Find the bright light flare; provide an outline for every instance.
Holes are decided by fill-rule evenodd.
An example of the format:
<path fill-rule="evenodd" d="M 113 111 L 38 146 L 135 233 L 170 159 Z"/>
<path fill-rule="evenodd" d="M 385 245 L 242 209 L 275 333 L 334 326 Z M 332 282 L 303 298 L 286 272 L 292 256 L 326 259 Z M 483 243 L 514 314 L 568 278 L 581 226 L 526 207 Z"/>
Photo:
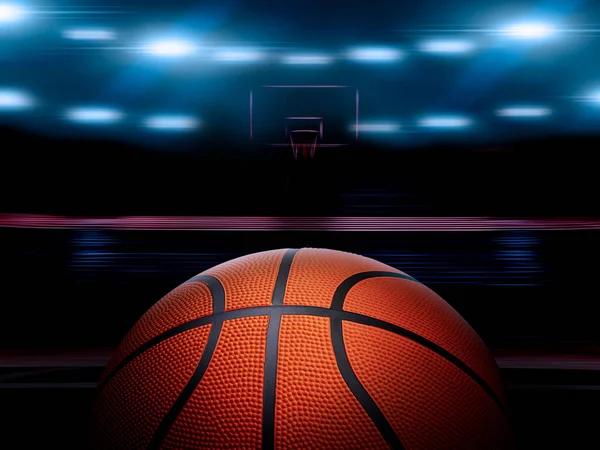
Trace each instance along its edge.
<path fill-rule="evenodd" d="M 462 40 L 429 40 L 431 41 L 426 41 L 419 44 L 419 50 L 425 53 L 448 54 L 462 54 L 472 52 L 475 48 L 474 44 L 468 41 Z"/>
<path fill-rule="evenodd" d="M 254 49 L 233 48 L 231 49 L 225 49 L 215 52 L 214 58 L 219 61 L 230 62 L 257 62 L 262 61 L 266 59 L 266 55 L 262 52 L 258 50 Z"/>
<path fill-rule="evenodd" d="M 473 122 L 471 119 L 463 116 L 429 116 L 421 119 L 418 123 L 419 127 L 432 128 L 465 128 L 471 126 Z"/>
<path fill-rule="evenodd" d="M 155 41 L 147 45 L 145 49 L 146 52 L 152 55 L 163 57 L 181 57 L 190 55 L 196 52 L 197 50 L 196 46 L 190 41 L 174 39 L 162 40 Z"/>
<path fill-rule="evenodd" d="M 405 55 L 402 51 L 392 48 L 357 48 L 349 51 L 347 54 L 348 59 L 358 62 L 366 62 L 371 63 L 382 62 L 393 62 L 401 59 Z"/>
<path fill-rule="evenodd" d="M 168 131 L 181 131 L 190 130 L 198 128 L 200 124 L 197 118 L 192 116 L 176 115 L 157 115 L 155 116 L 150 116 L 144 120 L 144 127 L 150 129 Z"/>
<path fill-rule="evenodd" d="M 538 118 L 550 116 L 552 113 L 552 109 L 545 107 L 533 107 L 509 107 L 500 109 L 496 111 L 497 116 L 501 117 L 514 118 Z"/>
<path fill-rule="evenodd" d="M 529 40 L 535 40 L 544 39 L 549 37 L 556 33 L 555 27 L 549 24 L 543 23 L 517 23 L 519 24 L 514 24 L 507 27 L 502 30 L 502 34 L 505 36 L 516 39 Z"/>
<path fill-rule="evenodd" d="M 107 29 L 93 29 L 81 28 L 79 29 L 70 29 L 62 31 L 62 36 L 67 39 L 73 40 L 96 41 L 107 41 L 116 39 L 116 34 L 114 31 Z"/>
<path fill-rule="evenodd" d="M 100 107 L 83 107 L 79 108 L 75 108 L 71 109 L 66 112 L 66 118 L 70 121 L 78 123 L 95 124 L 108 124 L 120 121 L 123 117 L 123 113 L 115 109 Z"/>
<path fill-rule="evenodd" d="M 15 4 L 4 3 L 0 3 L 0 24 L 5 23 L 15 22 L 20 20 L 25 14 L 25 12 L 23 8 Z"/>
<path fill-rule="evenodd" d="M 359 132 L 364 133 L 398 133 L 401 129 L 401 125 L 397 123 L 391 122 L 370 122 L 368 123 L 362 123 L 358 124 L 358 130 Z M 357 131 L 357 124 L 350 125 L 350 131 Z"/>
<path fill-rule="evenodd" d="M 33 106 L 34 102 L 32 98 L 29 95 L 22 91 L 11 89 L 0 89 L 0 110 L 20 110 L 27 109 Z"/>
<path fill-rule="evenodd" d="M 598 90 L 590 93 L 583 97 L 583 100 L 596 104 L 600 104 L 600 90 Z"/>
<path fill-rule="evenodd" d="M 284 64 L 299 65 L 324 65 L 333 63 L 333 58 L 329 56 L 325 55 L 315 54 L 302 54 L 300 55 L 288 55 L 283 57 L 282 61 Z"/>

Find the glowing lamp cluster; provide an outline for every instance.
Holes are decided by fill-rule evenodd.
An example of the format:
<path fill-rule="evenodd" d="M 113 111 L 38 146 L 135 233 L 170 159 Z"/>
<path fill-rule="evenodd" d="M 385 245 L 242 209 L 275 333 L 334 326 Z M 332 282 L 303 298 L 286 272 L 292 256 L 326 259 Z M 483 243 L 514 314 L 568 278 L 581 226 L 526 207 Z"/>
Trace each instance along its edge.
<path fill-rule="evenodd" d="M 181 131 L 192 130 L 198 128 L 200 124 L 198 120 L 195 117 L 182 115 L 157 115 L 148 117 L 144 121 L 144 127 L 148 129 L 160 131 Z"/>
<path fill-rule="evenodd" d="M 266 59 L 266 55 L 260 51 L 253 49 L 233 48 L 231 49 L 226 49 L 218 51 L 214 54 L 214 58 L 218 61 L 229 62 L 237 62 L 246 63 L 257 62 L 262 61 Z"/>
<path fill-rule="evenodd" d="M 5 3 L 0 3 L 0 25 L 7 23 L 16 22 L 22 19 L 25 14 L 25 10 L 20 6 L 15 4 Z"/>
<path fill-rule="evenodd" d="M 472 119 L 462 116 L 455 116 L 448 115 L 444 116 L 430 116 L 424 117 L 419 120 L 418 124 L 420 127 L 429 128 L 452 129 L 457 129 L 470 127 L 473 123 Z"/>
<path fill-rule="evenodd" d="M 349 127 L 352 132 L 357 130 L 362 133 L 373 134 L 385 134 L 396 133 L 401 131 L 401 126 L 399 123 L 391 122 L 367 122 L 365 123 L 355 124 Z"/>
<path fill-rule="evenodd" d="M 600 104 L 600 90 L 598 90 L 590 93 L 583 97 L 584 100 L 588 102 L 596 104 Z"/>
<path fill-rule="evenodd" d="M 503 35 L 510 38 L 524 40 L 537 40 L 549 38 L 556 33 L 555 27 L 550 24 L 544 23 L 519 23 L 508 26 L 501 31 Z"/>
<path fill-rule="evenodd" d="M 70 109 L 66 111 L 65 116 L 66 120 L 81 125 L 109 125 L 121 122 L 126 115 L 117 109 L 108 107 L 99 107 L 79 107 Z M 200 121 L 195 117 L 187 115 L 165 114 L 150 115 L 141 121 L 142 127 L 151 130 L 162 131 L 181 132 L 195 129 L 200 126 Z"/>
<path fill-rule="evenodd" d="M 166 57 L 170 58 L 175 57 L 182 57 L 191 55 L 197 52 L 197 48 L 193 43 L 189 41 L 178 39 L 166 39 L 164 40 L 159 40 L 149 43 L 145 48 L 145 52 L 151 55 L 161 57 Z"/>
<path fill-rule="evenodd" d="M 347 54 L 347 58 L 352 61 L 364 63 L 382 63 L 398 61 L 404 56 L 403 52 L 394 48 L 358 48 L 350 50 Z"/>
<path fill-rule="evenodd" d="M 124 117 L 123 113 L 116 109 L 99 107 L 82 107 L 80 108 L 74 108 L 67 111 L 65 115 L 68 120 L 75 123 L 88 124 L 110 124 L 118 122 Z"/>
<path fill-rule="evenodd" d="M 464 54 L 472 52 L 475 48 L 474 44 L 471 42 L 463 40 L 429 40 L 431 41 L 426 41 L 419 44 L 419 51 L 424 53 L 441 54 Z"/>
<path fill-rule="evenodd" d="M 31 108 L 34 104 L 33 98 L 26 93 L 22 91 L 11 89 L 0 89 L 0 111 L 12 111 L 23 110 Z"/>
<path fill-rule="evenodd" d="M 500 109 L 496 112 L 497 116 L 501 117 L 510 118 L 541 118 L 549 116 L 552 114 L 552 109 L 545 107 L 534 107 L 532 106 L 518 107 L 508 107 Z"/>
<path fill-rule="evenodd" d="M 320 54 L 296 54 L 294 55 L 288 55 L 283 57 L 281 61 L 285 64 L 296 65 L 326 65 L 332 63 L 333 59 L 329 56 Z"/>
<path fill-rule="evenodd" d="M 67 29 L 62 32 L 62 36 L 67 39 L 73 40 L 86 41 L 108 41 L 116 39 L 116 33 L 112 30 L 107 29 L 87 28 L 81 28 L 79 29 Z"/>

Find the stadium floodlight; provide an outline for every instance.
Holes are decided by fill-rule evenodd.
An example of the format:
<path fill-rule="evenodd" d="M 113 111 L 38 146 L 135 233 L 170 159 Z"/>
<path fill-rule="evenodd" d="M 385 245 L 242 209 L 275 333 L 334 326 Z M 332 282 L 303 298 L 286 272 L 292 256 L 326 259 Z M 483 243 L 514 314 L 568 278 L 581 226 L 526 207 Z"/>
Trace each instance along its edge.
<path fill-rule="evenodd" d="M 500 117 L 517 118 L 538 118 L 550 116 L 552 113 L 552 109 L 545 107 L 535 107 L 529 106 L 527 107 L 510 107 L 504 108 L 497 110 L 496 114 Z"/>
<path fill-rule="evenodd" d="M 178 115 L 158 115 L 154 116 L 150 116 L 144 120 L 144 127 L 149 129 L 167 131 L 182 131 L 196 129 L 200 126 L 198 119 L 192 116 Z"/>
<path fill-rule="evenodd" d="M 105 41 L 112 40 L 116 39 L 116 33 L 113 31 L 108 29 L 88 28 L 81 28 L 77 29 L 67 29 L 62 32 L 62 36 L 67 39 L 73 40 L 94 41 Z"/>
<path fill-rule="evenodd" d="M 0 24 L 5 23 L 18 22 L 25 14 L 24 9 L 20 6 L 15 4 L 5 3 L 0 3 Z"/>
<path fill-rule="evenodd" d="M 461 54 L 468 53 L 474 50 L 475 46 L 472 42 L 464 40 L 428 40 L 430 41 L 425 41 L 419 44 L 419 51 L 426 53 L 453 54 Z"/>
<path fill-rule="evenodd" d="M 102 107 L 81 107 L 68 110 L 65 115 L 68 120 L 75 123 L 96 124 L 108 124 L 117 122 L 121 120 L 123 116 L 123 113 L 115 109 Z"/>
<path fill-rule="evenodd" d="M 370 122 L 366 123 L 358 123 L 358 131 L 366 133 L 395 133 L 401 131 L 401 125 L 397 123 L 391 122 Z M 350 131 L 356 131 L 357 125 L 355 124 L 350 126 Z"/>
<path fill-rule="evenodd" d="M 299 54 L 297 55 L 288 55 L 283 57 L 282 61 L 284 64 L 299 65 L 324 65 L 332 63 L 333 59 L 329 56 L 320 54 Z"/>
<path fill-rule="evenodd" d="M 356 48 L 347 52 L 347 57 L 350 61 L 369 63 L 380 63 L 393 62 L 402 59 L 404 53 L 398 49 L 392 48 Z"/>
<path fill-rule="evenodd" d="M 500 32 L 505 36 L 516 39 L 527 40 L 535 40 L 544 39 L 549 37 L 556 33 L 555 27 L 550 24 L 544 23 L 538 23 L 532 22 L 530 23 L 518 23 L 506 27 Z"/>
<path fill-rule="evenodd" d="M 22 91 L 11 89 L 0 89 L 0 110 L 20 110 L 27 109 L 33 106 L 33 99 L 29 95 Z"/>
<path fill-rule="evenodd" d="M 230 62 L 255 62 L 262 61 L 266 59 L 266 55 L 258 50 L 254 49 L 236 48 L 232 48 L 228 49 L 224 49 L 216 51 L 214 55 L 214 58 L 219 61 Z"/>
<path fill-rule="evenodd" d="M 161 57 L 181 57 L 188 56 L 196 52 L 197 48 L 192 42 L 180 39 L 167 39 L 163 40 L 159 40 L 149 43 L 144 50 L 149 54 Z"/>
<path fill-rule="evenodd" d="M 418 124 L 420 127 L 431 128 L 465 128 L 471 126 L 473 122 L 472 123 L 472 119 L 462 116 L 441 115 L 443 116 L 430 116 L 424 117 L 419 120 Z"/>
<path fill-rule="evenodd" d="M 596 104 L 600 104 L 600 89 L 596 91 L 590 92 L 590 93 L 580 98 L 585 101 Z"/>

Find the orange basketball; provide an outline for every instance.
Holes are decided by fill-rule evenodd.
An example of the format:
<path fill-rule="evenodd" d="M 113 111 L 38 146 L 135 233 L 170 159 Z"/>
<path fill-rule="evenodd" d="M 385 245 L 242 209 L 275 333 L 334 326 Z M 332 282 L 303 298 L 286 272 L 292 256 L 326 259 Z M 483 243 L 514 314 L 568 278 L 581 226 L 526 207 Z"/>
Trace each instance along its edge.
<path fill-rule="evenodd" d="M 300 250 L 275 250 L 242 257 L 217 266 L 190 279 L 160 300 L 136 323 L 120 345 L 101 378 L 92 415 L 90 441 L 93 448 L 112 449 L 278 448 L 323 449 L 504 449 L 513 446 L 501 383 L 495 362 L 477 334 L 454 309 L 427 287 L 400 271 L 369 258 L 337 251 L 305 248 Z"/>

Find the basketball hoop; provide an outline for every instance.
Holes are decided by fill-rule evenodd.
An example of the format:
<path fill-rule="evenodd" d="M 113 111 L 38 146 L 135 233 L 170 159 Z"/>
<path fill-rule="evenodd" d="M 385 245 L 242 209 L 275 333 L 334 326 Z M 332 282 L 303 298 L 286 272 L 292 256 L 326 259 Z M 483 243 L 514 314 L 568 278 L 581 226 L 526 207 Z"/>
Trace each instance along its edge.
<path fill-rule="evenodd" d="M 289 133 L 290 142 L 292 147 L 294 159 L 296 160 L 301 159 L 313 159 L 315 154 L 317 144 L 319 136 L 319 132 L 314 130 L 294 130 Z"/>

